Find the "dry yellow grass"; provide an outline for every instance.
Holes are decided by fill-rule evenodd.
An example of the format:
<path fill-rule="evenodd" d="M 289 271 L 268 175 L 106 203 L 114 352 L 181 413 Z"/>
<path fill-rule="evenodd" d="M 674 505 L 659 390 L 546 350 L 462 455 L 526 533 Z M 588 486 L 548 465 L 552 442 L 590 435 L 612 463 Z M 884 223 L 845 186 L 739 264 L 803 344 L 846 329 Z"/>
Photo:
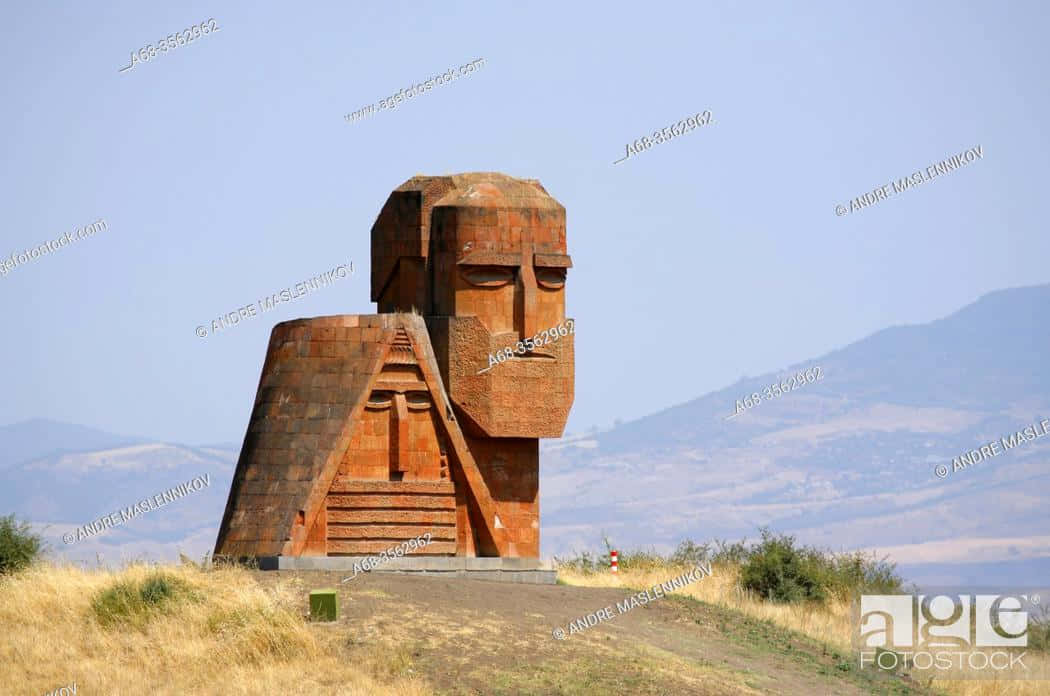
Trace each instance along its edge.
<path fill-rule="evenodd" d="M 85 571 L 75 567 L 40 565 L 0 580 L 0 693 L 44 693 L 75 682 L 83 693 L 130 694 L 147 690 L 161 694 L 365 694 L 417 696 L 433 693 L 430 683 L 413 673 L 412 642 L 385 624 L 374 631 L 356 631 L 352 641 L 333 625 L 305 622 L 305 590 L 300 580 L 281 581 L 271 589 L 261 587 L 250 572 L 237 568 L 222 568 L 206 572 L 186 566 L 159 568 L 193 588 L 199 599 L 174 601 L 169 611 L 152 613 L 141 629 L 119 624 L 106 628 L 97 621 L 91 599 L 118 582 L 139 583 L 158 569 L 140 565 L 117 571 Z M 739 592 L 735 567 L 716 565 L 712 575 L 678 592 L 790 628 L 842 650 L 850 649 L 850 615 L 847 603 L 833 603 L 825 607 L 772 605 Z M 1050 693 L 1047 682 L 944 682 L 932 684 L 954 696 L 1031 696 Z M 585 575 L 562 570 L 561 577 L 566 583 L 584 586 L 645 588 L 675 575 L 674 568 L 647 571 L 622 571 L 618 577 L 607 574 Z M 432 630 L 424 642 L 455 643 L 456 636 Z M 477 616 L 473 631 L 486 627 L 485 617 Z M 385 595 L 376 589 L 368 595 Z"/>
<path fill-rule="evenodd" d="M 146 691 L 162 694 L 368 694 L 418 696 L 432 691 L 423 681 L 401 676 L 404 660 L 396 651 L 355 652 L 353 661 L 344 637 L 323 624 L 307 624 L 302 615 L 306 610 L 294 589 L 284 585 L 267 592 L 242 568 L 223 568 L 207 572 L 185 567 L 163 567 L 163 571 L 183 579 L 202 597 L 200 601 L 178 602 L 169 613 L 155 613 L 142 630 L 121 625 L 105 628 L 98 623 L 91 606 L 93 596 L 119 581 L 140 582 L 155 569 L 135 565 L 116 572 L 89 572 L 77 568 L 40 565 L 0 580 L 0 693 L 44 693 L 76 682 L 80 693 L 129 694 Z"/>
<path fill-rule="evenodd" d="M 824 605 L 803 605 L 775 604 L 757 599 L 749 593 L 741 590 L 738 584 L 739 567 L 729 564 L 715 564 L 712 575 L 676 591 L 680 594 L 740 612 L 756 619 L 767 620 L 779 626 L 791 629 L 845 652 L 850 652 L 852 632 L 850 603 L 845 601 L 830 601 Z M 559 579 L 566 584 L 591 587 L 617 587 L 642 589 L 665 581 L 679 573 L 683 569 L 667 567 L 653 570 L 620 569 L 618 574 L 606 573 L 587 574 L 571 570 L 559 569 Z M 931 686 L 954 696 L 1046 696 L 1050 691 L 1050 681 L 933 680 Z M 1024 662 L 1033 666 L 1038 663 L 1045 666 L 1050 660 L 1029 653 Z"/>

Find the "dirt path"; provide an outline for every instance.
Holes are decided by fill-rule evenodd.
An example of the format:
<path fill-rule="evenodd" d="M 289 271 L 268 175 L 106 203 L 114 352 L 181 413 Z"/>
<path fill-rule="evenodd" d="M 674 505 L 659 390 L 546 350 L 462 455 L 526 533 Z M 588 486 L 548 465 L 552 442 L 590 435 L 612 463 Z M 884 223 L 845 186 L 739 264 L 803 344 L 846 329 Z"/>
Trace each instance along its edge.
<path fill-rule="evenodd" d="M 255 574 L 263 586 L 290 581 L 301 587 L 305 612 L 309 590 L 330 586 L 338 589 L 340 616 L 336 624 L 317 624 L 318 630 L 345 633 L 350 657 L 358 650 L 390 650 L 393 663 L 425 677 L 438 693 L 463 695 L 486 694 L 789 694 L 798 696 L 872 694 L 930 694 L 913 683 L 881 674 L 859 673 L 848 656 L 830 654 L 809 638 L 683 596 L 664 598 L 619 615 L 616 605 L 630 594 L 623 589 L 514 584 L 424 576 L 362 575 L 342 585 L 345 573 L 282 571 Z M 557 641 L 551 635 L 557 626 L 568 632 L 571 621 L 610 606 L 612 619 Z"/>

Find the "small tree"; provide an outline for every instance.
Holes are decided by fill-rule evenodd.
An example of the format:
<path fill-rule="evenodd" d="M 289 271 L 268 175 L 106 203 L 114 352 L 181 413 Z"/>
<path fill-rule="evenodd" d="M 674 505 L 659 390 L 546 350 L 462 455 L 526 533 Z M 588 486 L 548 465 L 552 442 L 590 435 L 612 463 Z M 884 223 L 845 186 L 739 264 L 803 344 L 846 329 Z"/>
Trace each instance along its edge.
<path fill-rule="evenodd" d="M 44 543 L 41 537 L 33 532 L 27 522 L 17 523 L 13 514 L 6 517 L 0 517 L 0 574 L 12 573 L 28 566 L 35 561 L 42 551 Z"/>

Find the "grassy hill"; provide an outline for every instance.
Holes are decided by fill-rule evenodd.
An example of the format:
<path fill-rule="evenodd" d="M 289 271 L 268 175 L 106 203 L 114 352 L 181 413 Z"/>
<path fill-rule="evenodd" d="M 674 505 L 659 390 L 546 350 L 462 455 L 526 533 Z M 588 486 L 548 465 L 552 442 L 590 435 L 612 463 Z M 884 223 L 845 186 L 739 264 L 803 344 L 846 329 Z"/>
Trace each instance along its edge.
<path fill-rule="evenodd" d="M 765 606 L 738 593 L 734 567 L 715 564 L 712 575 L 670 595 L 561 640 L 552 638 L 552 629 L 628 597 L 630 590 L 671 578 L 671 568 L 624 572 L 620 577 L 566 573 L 568 585 L 530 586 L 424 577 L 366 575 L 340 585 L 340 574 L 264 572 L 236 568 L 152 567 L 137 564 L 118 572 L 39 565 L 0 580 L 0 692 L 43 693 L 75 681 L 83 693 L 129 694 L 146 688 L 158 694 L 632 694 L 978 694 L 1045 694 L 1022 683 L 1012 691 L 984 684 L 978 692 L 953 684 L 927 686 L 881 672 L 854 668 L 842 642 L 842 607 Z M 327 586 L 338 588 L 341 616 L 335 623 L 312 623 L 305 618 L 309 590 Z"/>

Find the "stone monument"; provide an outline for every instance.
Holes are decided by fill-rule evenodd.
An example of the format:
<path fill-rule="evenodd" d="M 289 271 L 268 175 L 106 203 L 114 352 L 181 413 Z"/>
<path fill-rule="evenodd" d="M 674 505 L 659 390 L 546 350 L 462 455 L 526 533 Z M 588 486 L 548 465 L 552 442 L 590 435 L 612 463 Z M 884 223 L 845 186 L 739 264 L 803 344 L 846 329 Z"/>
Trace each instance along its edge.
<path fill-rule="evenodd" d="M 375 554 L 428 533 L 429 544 L 409 551 L 412 557 L 537 559 L 539 555 L 539 437 L 560 438 L 573 400 L 574 378 L 573 336 L 547 332 L 565 324 L 565 279 L 572 262 L 567 254 L 565 210 L 537 181 L 492 173 L 413 177 L 391 193 L 371 230 L 371 299 L 379 305 L 377 315 L 342 315 L 281 322 L 272 332 L 254 405 L 215 548 L 216 555 L 269 559 L 271 567 L 335 567 L 333 559 Z M 327 564 L 295 564 L 294 559 L 327 558 Z"/>

